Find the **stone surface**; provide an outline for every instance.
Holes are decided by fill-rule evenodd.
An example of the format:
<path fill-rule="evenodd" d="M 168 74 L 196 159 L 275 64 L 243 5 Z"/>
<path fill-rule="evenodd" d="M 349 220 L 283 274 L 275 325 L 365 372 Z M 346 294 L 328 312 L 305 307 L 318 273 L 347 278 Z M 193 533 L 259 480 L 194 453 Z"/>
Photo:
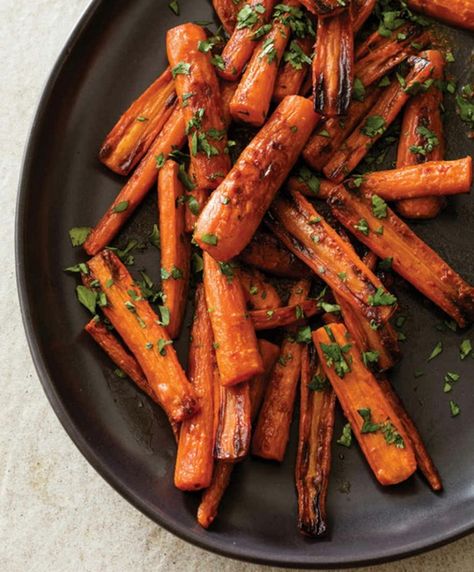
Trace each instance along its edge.
<path fill-rule="evenodd" d="M 1 396 L 0 426 L 0 571 L 12 572 L 57 570 L 63 572 L 79 570 L 109 572 L 218 570 L 222 572 L 261 571 L 270 569 L 236 562 L 210 554 L 183 542 L 157 526 L 134 509 L 107 485 L 85 461 L 59 424 L 43 393 L 30 357 L 21 322 L 16 292 L 14 269 L 14 217 L 18 177 L 26 138 L 44 82 L 67 36 L 87 4 L 86 0 L 0 0 L 2 81 L 0 85 L 1 122 L 0 127 L 2 150 L 0 157 L 0 257 L 2 272 L 0 283 L 0 322 L 6 327 L 0 340 Z M 366 569 L 381 571 L 471 571 L 474 566 L 474 535 L 440 549 L 405 561 Z"/>

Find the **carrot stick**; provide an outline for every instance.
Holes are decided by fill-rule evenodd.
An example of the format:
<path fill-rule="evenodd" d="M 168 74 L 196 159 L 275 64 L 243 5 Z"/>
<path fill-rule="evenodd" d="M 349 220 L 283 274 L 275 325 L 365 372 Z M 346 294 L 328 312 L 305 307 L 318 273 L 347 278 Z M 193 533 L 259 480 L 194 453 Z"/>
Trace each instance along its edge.
<path fill-rule="evenodd" d="M 364 365 L 352 342 L 348 330 L 341 324 L 330 324 L 313 332 L 313 338 L 323 369 L 333 388 L 363 452 L 378 481 L 383 485 L 393 485 L 408 479 L 414 472 L 417 466 L 412 444 L 401 421 L 373 375 Z"/>
<path fill-rule="evenodd" d="M 176 105 L 169 119 L 153 144 L 139 165 L 113 202 L 102 218 L 89 235 L 84 245 L 86 252 L 90 255 L 95 255 L 110 243 L 137 207 L 142 201 L 152 186 L 156 183 L 158 176 L 158 165 L 173 149 L 183 147 L 185 140 L 185 127 L 181 109 Z"/>
<path fill-rule="evenodd" d="M 303 196 L 293 192 L 288 198 L 279 198 L 274 202 L 268 218 L 268 224 L 273 231 L 293 253 L 302 259 L 310 268 L 338 294 L 370 320 L 377 322 L 386 322 L 395 310 L 396 298 L 386 292 L 378 278 L 367 268 L 354 251 L 323 218 Z M 378 300 L 383 292 L 383 304 Z"/>
<path fill-rule="evenodd" d="M 243 262 L 273 275 L 295 279 L 308 277 L 311 271 L 273 235 L 258 229 L 251 241 L 241 253 L 240 258 Z"/>
<path fill-rule="evenodd" d="M 249 312 L 253 325 L 256 331 L 268 330 L 286 326 L 300 325 L 303 324 L 303 317 L 309 318 L 321 312 L 317 300 L 308 299 L 299 304 L 292 304 L 287 306 L 266 310 L 253 310 Z"/>
<path fill-rule="evenodd" d="M 315 537 L 323 536 L 327 532 L 326 501 L 331 463 L 331 443 L 334 429 L 335 409 L 335 394 L 328 383 L 324 378 L 321 367 L 318 363 L 314 347 L 303 347 L 301 371 L 299 431 L 297 457 L 295 469 L 295 478 L 298 497 L 298 528 L 304 534 Z"/>
<path fill-rule="evenodd" d="M 238 273 L 247 303 L 251 309 L 266 310 L 280 307 L 282 305 L 280 296 L 276 290 L 265 278 L 262 274 L 255 269 L 247 268 L 249 269 L 240 268 Z"/>
<path fill-rule="evenodd" d="M 370 111 L 368 117 L 364 119 L 347 139 L 343 145 L 332 157 L 323 169 L 324 174 L 330 179 L 340 183 L 361 161 L 375 142 L 379 139 L 396 117 L 403 106 L 410 97 L 410 92 L 414 87 L 426 81 L 429 77 L 433 68 L 431 63 L 421 58 L 412 57 L 408 59 L 412 63 L 412 68 L 405 80 L 405 87 L 401 86 L 399 82 L 393 82 L 385 91 Z"/>
<path fill-rule="evenodd" d="M 232 34 L 235 28 L 237 20 L 237 16 L 242 0 L 211 0 L 215 11 L 225 30 L 228 34 Z"/>
<path fill-rule="evenodd" d="M 131 104 L 107 136 L 100 149 L 99 154 L 99 160 L 117 174 L 127 175 L 146 153 L 172 113 L 176 99 L 175 88 L 170 69 L 168 67 L 140 97 Z"/>
<path fill-rule="evenodd" d="M 351 99 L 354 71 L 354 53 L 352 21 L 350 10 L 348 8 L 343 11 L 334 15 L 318 19 L 316 42 L 312 68 L 314 102 L 316 111 L 327 117 L 343 115 L 347 112 Z"/>
<path fill-rule="evenodd" d="M 352 13 L 354 34 L 357 34 L 370 16 L 374 9 L 377 0 L 353 0 L 351 4 L 351 9 Z"/>
<path fill-rule="evenodd" d="M 104 250 L 88 262 L 91 278 L 98 280 L 102 298 L 106 305 L 102 304 L 104 312 L 140 365 L 161 406 L 172 421 L 179 422 L 194 415 L 198 409 L 197 396 L 181 367 L 171 341 L 165 328 L 159 324 L 159 320 L 152 308 L 142 297 L 126 268 L 112 251 Z"/>
<path fill-rule="evenodd" d="M 342 10 L 341 6 L 347 6 L 350 0 L 347 2 L 341 3 L 340 0 L 300 0 L 301 4 L 306 7 L 309 11 L 318 16 L 323 17 L 330 16 L 336 14 Z"/>
<path fill-rule="evenodd" d="M 214 427 L 214 386 L 216 382 L 215 375 L 215 353 L 212 345 L 213 341 L 213 335 L 206 304 L 204 290 L 202 285 L 198 285 L 195 298 L 195 312 L 191 335 L 191 340 L 189 349 L 188 370 L 189 379 L 198 397 L 200 409 L 193 418 L 183 421 L 180 432 L 174 478 L 175 486 L 182 490 L 195 490 L 208 487 L 211 482 L 214 462 L 213 457 L 214 440 L 215 436 Z"/>
<path fill-rule="evenodd" d="M 392 268 L 454 319 L 462 328 L 474 318 L 474 288 L 468 284 L 400 219 L 375 195 L 349 193 L 342 185 L 332 192 L 328 202 L 336 218 L 361 241 L 382 259 L 388 258 L 392 259 Z"/>
<path fill-rule="evenodd" d="M 282 344 L 278 361 L 274 368 L 270 379 L 267 388 L 252 440 L 252 453 L 263 458 L 279 461 L 283 460 L 289 438 L 290 425 L 292 418 L 297 385 L 300 377 L 302 346 L 295 338 L 296 330 L 290 329 Z M 297 283 L 292 289 L 289 304 L 299 304 L 303 302 L 309 293 L 310 283 L 307 279 Z"/>
<path fill-rule="evenodd" d="M 258 341 L 259 348 L 264 366 L 264 370 L 262 374 L 256 376 L 249 381 L 249 388 L 251 408 L 251 419 L 254 421 L 262 404 L 267 384 L 273 369 L 280 354 L 280 347 L 266 340 L 262 339 Z"/>
<path fill-rule="evenodd" d="M 167 54 L 175 81 L 176 90 L 183 113 L 191 156 L 191 174 L 198 188 L 205 189 L 215 189 L 230 169 L 230 158 L 226 151 L 227 143 L 227 136 L 224 122 L 219 84 L 211 60 L 211 55 L 201 46 L 207 41 L 207 36 L 203 28 L 193 23 L 187 23 L 168 30 L 167 35 Z"/>
<path fill-rule="evenodd" d="M 212 195 L 199 217 L 194 235 L 195 240 L 203 250 L 207 251 L 216 259 L 226 261 L 239 254 L 250 241 L 275 195 L 287 176 L 319 118 L 313 111 L 311 102 L 299 96 L 289 96 L 283 100 L 266 124 L 258 133 L 245 149 L 224 181 Z"/>
<path fill-rule="evenodd" d="M 407 0 L 408 6 L 414 10 L 419 11 L 429 16 L 457 26 L 470 30 L 474 30 L 474 4 L 472 0 Z"/>
<path fill-rule="evenodd" d="M 221 383 L 226 386 L 234 385 L 246 380 L 262 372 L 263 368 L 262 360 L 258 349 L 257 342 L 253 325 L 247 314 L 245 300 L 239 278 L 235 272 L 231 277 L 223 273 L 223 267 L 208 254 L 204 252 L 204 271 L 203 276 L 207 305 L 209 310 L 216 347 L 217 362 L 221 378 Z"/>
<path fill-rule="evenodd" d="M 283 62 L 278 72 L 273 93 L 273 100 L 279 102 L 283 100 L 285 96 L 299 94 L 305 78 L 307 76 L 311 63 L 311 56 L 313 48 L 314 38 L 310 36 L 301 39 L 297 38 L 292 40 L 289 46 L 283 55 Z"/>
<path fill-rule="evenodd" d="M 182 200 L 185 196 L 185 191 L 178 177 L 179 171 L 179 166 L 176 162 L 168 160 L 159 172 L 158 189 L 159 221 L 160 233 L 162 286 L 167 312 L 167 328 L 169 336 L 173 339 L 179 336 L 186 307 L 190 270 L 191 244 L 184 231 L 184 224 L 185 208 Z"/>
<path fill-rule="evenodd" d="M 444 159 L 445 147 L 441 109 L 443 101 L 443 93 L 439 85 L 439 81 L 435 81 L 428 90 L 413 97 L 406 107 L 403 118 L 400 139 L 397 156 L 397 164 L 399 168 L 431 161 L 439 161 Z M 441 198 L 433 196 L 420 199 L 406 199 L 398 202 L 396 206 L 398 212 L 403 216 L 409 218 L 432 218 L 438 215 L 446 202 Z M 436 50 L 428 50 L 421 55 L 433 63 L 433 70 L 432 79 L 441 81 L 444 77 L 445 60 L 442 53 Z"/>
<path fill-rule="evenodd" d="M 263 27 L 270 18 L 272 10 L 275 0 L 245 0 L 240 11 L 237 13 L 237 23 L 231 36 L 224 48 L 221 55 L 222 61 L 222 65 L 218 69 L 218 73 L 220 77 L 229 81 L 236 81 L 240 76 L 244 67 L 252 56 L 255 46 L 255 40 L 259 33 L 265 31 Z"/>

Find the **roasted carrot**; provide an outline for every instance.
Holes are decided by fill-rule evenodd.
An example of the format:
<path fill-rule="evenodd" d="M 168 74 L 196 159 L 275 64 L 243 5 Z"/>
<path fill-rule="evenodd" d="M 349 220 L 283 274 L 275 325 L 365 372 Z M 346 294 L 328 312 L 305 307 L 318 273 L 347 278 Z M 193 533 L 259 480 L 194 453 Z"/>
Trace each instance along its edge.
<path fill-rule="evenodd" d="M 110 243 L 137 207 L 142 201 L 152 186 L 156 183 L 158 176 L 158 166 L 173 149 L 182 147 L 185 142 L 185 126 L 181 110 L 176 105 L 170 117 L 159 135 L 139 165 L 113 202 L 102 218 L 89 235 L 84 245 L 86 252 L 91 255 L 95 255 Z"/>
<path fill-rule="evenodd" d="M 468 284 L 400 219 L 385 204 L 382 199 L 374 195 L 361 193 L 357 194 L 348 192 L 342 185 L 332 192 L 328 201 L 333 213 L 345 227 L 382 259 L 391 258 L 392 268 L 448 314 L 462 327 L 471 322 L 474 317 L 474 288 Z"/>
<path fill-rule="evenodd" d="M 160 404 L 173 422 L 180 422 L 190 417 L 198 411 L 199 407 L 196 394 L 182 369 L 166 329 L 160 325 L 158 317 L 145 299 L 141 298 L 141 293 L 124 265 L 111 250 L 104 250 L 88 262 L 91 277 L 98 281 L 100 292 L 99 299 L 104 307 L 104 312 L 140 365 L 148 381 Z"/>
<path fill-rule="evenodd" d="M 251 57 L 255 48 L 255 41 L 265 30 L 264 26 L 270 18 L 272 10 L 275 0 L 244 0 L 241 10 L 237 14 L 236 26 L 229 40 L 222 51 L 218 73 L 220 77 L 229 81 L 236 81 L 240 76 L 244 67 Z"/>
<path fill-rule="evenodd" d="M 444 159 L 445 147 L 441 109 L 443 101 L 443 94 L 440 84 L 444 77 L 445 61 L 442 52 L 435 50 L 428 50 L 421 55 L 433 63 L 432 79 L 435 80 L 428 90 L 413 97 L 406 107 L 404 112 L 397 156 L 397 164 L 399 168 L 431 161 L 439 161 Z M 433 218 L 438 215 L 445 203 L 443 198 L 434 196 L 421 199 L 406 199 L 398 202 L 396 206 L 398 212 L 403 216 L 409 218 Z"/>
<path fill-rule="evenodd" d="M 309 318 L 319 313 L 320 309 L 318 301 L 312 299 L 308 299 L 300 303 L 268 310 L 253 310 L 249 312 L 250 317 L 256 331 L 268 330 L 286 326 L 302 325 L 304 317 Z"/>
<path fill-rule="evenodd" d="M 223 267 L 208 254 L 204 252 L 204 270 L 203 277 L 207 304 L 210 314 L 216 349 L 217 362 L 221 378 L 221 383 L 226 386 L 234 385 L 246 380 L 263 372 L 262 360 L 259 352 L 254 328 L 246 309 L 245 300 L 239 278 L 235 272 L 232 276 L 224 274 Z"/>
<path fill-rule="evenodd" d="M 215 70 L 211 62 L 211 56 L 202 45 L 208 40 L 204 29 L 196 24 L 187 23 L 168 30 L 166 43 L 168 57 L 175 82 L 176 91 L 183 113 L 191 156 L 191 175 L 197 187 L 201 189 L 215 189 L 230 169 L 230 158 L 226 151 L 227 137 L 223 115 L 221 94 Z"/>
<path fill-rule="evenodd" d="M 349 5 L 350 0 L 343 2 L 339 0 L 300 0 L 301 4 L 306 7 L 309 11 L 318 16 L 323 17 L 334 15 L 344 9 L 345 6 Z"/>
<path fill-rule="evenodd" d="M 293 279 L 304 278 L 310 276 L 310 270 L 272 234 L 265 232 L 261 230 L 257 230 L 251 241 L 241 253 L 240 258 L 243 262 L 247 264 L 274 275 Z"/>
<path fill-rule="evenodd" d="M 322 536 L 328 531 L 326 511 L 326 501 L 331 463 L 331 443 L 334 429 L 335 409 L 335 394 L 325 377 L 319 364 L 314 346 L 303 347 L 301 371 L 299 429 L 297 456 L 295 470 L 295 478 L 298 497 L 298 528 L 304 534 L 315 537 Z"/>
<path fill-rule="evenodd" d="M 173 339 L 179 336 L 186 306 L 190 269 L 191 245 L 189 237 L 184 233 L 185 219 L 185 208 L 183 202 L 185 195 L 184 188 L 178 177 L 179 173 L 179 166 L 176 162 L 168 160 L 159 172 L 158 189 L 159 221 L 161 254 L 161 268 L 162 286 L 165 304 L 162 319 L 167 328 L 169 336 Z"/>
<path fill-rule="evenodd" d="M 283 460 L 289 438 L 289 433 L 293 412 L 297 385 L 300 378 L 302 346 L 297 340 L 295 329 L 290 329 L 281 346 L 279 359 L 273 370 L 265 395 L 252 440 L 252 453 L 263 458 L 279 461 Z M 310 280 L 304 280 L 296 283 L 291 292 L 289 304 L 301 304 L 308 295 L 310 287 Z"/>
<path fill-rule="evenodd" d="M 433 18 L 441 20 L 450 24 L 471 30 L 474 30 L 474 2 L 471 0 L 407 0 L 408 7 L 421 12 Z"/>
<path fill-rule="evenodd" d="M 228 34 L 232 34 L 235 28 L 237 20 L 237 16 L 242 0 L 211 0 L 215 11 L 225 30 Z"/>
<path fill-rule="evenodd" d="M 204 289 L 201 283 L 197 288 L 195 298 L 195 312 L 189 349 L 188 370 L 188 377 L 198 397 L 200 409 L 191 419 L 183 421 L 180 432 L 174 477 L 175 486 L 182 490 L 195 490 L 208 487 L 211 482 L 213 470 L 213 454 L 215 434 L 214 429 L 214 385 L 219 382 L 215 375 L 216 366 L 213 345 L 213 334 L 205 299 Z"/>
<path fill-rule="evenodd" d="M 373 11 L 377 0 L 352 0 L 351 7 L 352 16 L 353 20 L 353 24 L 354 34 L 358 33 Z"/>
<path fill-rule="evenodd" d="M 168 67 L 140 97 L 131 104 L 107 136 L 99 151 L 99 159 L 114 172 L 123 175 L 127 175 L 146 153 L 172 113 L 176 99 L 176 94 L 171 71 Z"/>
<path fill-rule="evenodd" d="M 394 390 L 391 383 L 385 378 L 378 380 L 379 384 L 387 399 L 398 416 L 413 446 L 418 467 L 425 477 L 431 487 L 435 491 L 441 491 L 443 487 L 441 479 L 437 469 L 425 446 L 416 426 L 404 407 L 403 403 Z"/>
<path fill-rule="evenodd" d="M 368 116 L 360 123 L 336 153 L 332 157 L 323 169 L 324 174 L 331 180 L 340 182 L 357 166 L 372 146 L 383 134 L 396 117 L 410 96 L 410 92 L 417 86 L 424 83 L 430 76 L 433 67 L 431 63 L 419 57 L 408 58 L 412 68 L 404 81 L 404 87 L 398 82 L 394 82 L 386 89 L 370 111 Z"/>
<path fill-rule="evenodd" d="M 283 61 L 278 72 L 273 93 L 273 99 L 278 102 L 282 101 L 286 96 L 299 94 L 305 78 L 309 72 L 312 60 L 311 56 L 313 48 L 314 38 L 311 36 L 301 39 L 297 38 L 292 40 L 287 49 L 283 55 Z"/>
<path fill-rule="evenodd" d="M 245 297 L 250 308 L 260 310 L 267 310 L 280 307 L 282 305 L 280 296 L 276 290 L 265 278 L 260 272 L 255 269 L 249 268 L 239 268 L 238 273 Z"/>
<path fill-rule="evenodd" d="M 222 261 L 226 261 L 239 254 L 250 241 L 275 195 L 287 176 L 319 118 L 314 112 L 310 101 L 299 96 L 288 96 L 277 108 L 269 120 L 244 150 L 225 180 L 212 195 L 199 217 L 194 234 L 195 241 L 215 258 Z"/>
<path fill-rule="evenodd" d="M 304 197 L 298 193 L 293 193 L 287 197 L 275 200 L 270 211 L 267 221 L 273 231 L 293 253 L 302 259 L 320 278 L 370 320 L 377 322 L 386 322 L 395 310 L 396 298 L 386 292 L 378 278 L 367 268 L 354 251 L 324 219 Z M 384 304 L 379 303 L 380 293 L 383 293 Z"/>
<path fill-rule="evenodd" d="M 383 485 L 391 485 L 399 483 L 409 478 L 417 468 L 415 456 L 411 442 L 399 417 L 371 372 L 365 367 L 348 331 L 343 324 L 330 324 L 313 332 L 313 338 L 323 369 L 333 388 L 363 452 L 378 481 Z"/>
<path fill-rule="evenodd" d="M 262 374 L 256 376 L 249 381 L 249 388 L 251 408 L 251 418 L 253 422 L 255 419 L 262 403 L 264 396 L 267 383 L 280 353 L 280 349 L 278 345 L 272 343 L 266 340 L 262 339 L 258 341 L 259 348 L 264 366 L 264 370 Z"/>
<path fill-rule="evenodd" d="M 354 37 L 350 10 L 348 8 L 338 14 L 318 19 L 318 23 L 315 50 L 312 67 L 314 109 L 326 117 L 343 115 L 347 112 L 351 99 L 354 71 Z"/>

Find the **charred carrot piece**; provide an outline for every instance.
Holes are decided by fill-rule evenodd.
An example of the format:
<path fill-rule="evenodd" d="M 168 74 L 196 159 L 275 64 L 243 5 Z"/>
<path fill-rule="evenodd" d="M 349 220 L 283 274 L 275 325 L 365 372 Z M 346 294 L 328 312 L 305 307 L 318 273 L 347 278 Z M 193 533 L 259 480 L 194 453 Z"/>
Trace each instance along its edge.
<path fill-rule="evenodd" d="M 236 81 L 240 76 L 244 67 L 250 59 L 255 48 L 255 42 L 262 33 L 266 32 L 264 27 L 270 18 L 275 0 L 245 0 L 238 14 L 235 28 L 221 55 L 221 64 L 218 68 L 218 73 L 221 78 L 230 81 Z"/>
<path fill-rule="evenodd" d="M 204 252 L 204 270 L 203 277 L 207 303 L 210 315 L 216 348 L 217 362 L 221 378 L 221 383 L 226 386 L 235 385 L 263 372 L 262 360 L 258 348 L 254 327 L 247 313 L 245 300 L 239 278 L 236 274 L 229 276 L 224 274 L 223 267 L 208 254 Z"/>
<path fill-rule="evenodd" d="M 370 111 L 368 116 L 360 123 L 336 153 L 332 157 L 323 169 L 324 174 L 331 180 L 340 182 L 357 166 L 372 146 L 383 134 L 396 117 L 409 98 L 414 86 L 421 84 L 429 78 L 433 67 L 431 63 L 419 57 L 408 58 L 413 68 L 404 80 L 405 88 L 398 82 L 394 82 L 386 89 Z"/>
<path fill-rule="evenodd" d="M 316 111 L 327 117 L 343 115 L 347 112 L 351 99 L 354 71 L 354 37 L 351 14 L 349 8 L 335 15 L 318 19 L 318 23 L 315 50 L 312 67 L 314 105 Z"/>
<path fill-rule="evenodd" d="M 353 24 L 354 34 L 357 34 L 365 23 L 372 13 L 375 7 L 377 0 L 352 0 L 351 7 L 352 16 L 353 20 Z"/>
<path fill-rule="evenodd" d="M 265 272 L 278 276 L 296 279 L 310 277 L 310 270 L 272 234 L 257 229 L 257 231 L 249 244 L 240 254 L 240 259 L 245 263 Z"/>
<path fill-rule="evenodd" d="M 308 299 L 298 304 L 292 304 L 287 306 L 266 310 L 253 310 L 249 312 L 250 317 L 256 331 L 268 330 L 288 326 L 299 325 L 303 324 L 304 317 L 309 318 L 321 312 L 317 300 Z"/>
<path fill-rule="evenodd" d="M 182 490 L 196 490 L 208 487 L 211 482 L 214 462 L 213 458 L 214 438 L 214 395 L 215 373 L 215 353 L 213 347 L 213 335 L 206 304 L 203 286 L 199 285 L 196 291 L 195 302 L 195 312 L 191 335 L 188 364 L 188 377 L 198 397 L 200 409 L 196 415 L 190 419 L 183 421 L 180 432 L 174 477 L 175 486 Z"/>
<path fill-rule="evenodd" d="M 353 249 L 324 219 L 304 197 L 296 192 L 291 195 L 274 201 L 267 220 L 270 227 L 280 240 L 302 260 L 324 281 L 337 293 L 369 319 L 378 322 L 386 322 L 395 310 L 396 298 L 386 292 L 378 278 L 366 266 L 355 253 Z M 384 304 L 379 303 L 379 293 L 383 293 Z"/>
<path fill-rule="evenodd" d="M 291 329 L 282 344 L 278 361 L 274 368 L 268 384 L 261 410 L 259 414 L 254 434 L 252 440 L 252 453 L 257 456 L 282 462 L 289 438 L 289 434 L 296 394 L 297 385 L 300 378 L 302 346 L 295 338 L 295 330 Z M 310 283 L 307 279 L 296 283 L 291 292 L 289 304 L 301 304 L 309 294 Z"/>
<path fill-rule="evenodd" d="M 227 261 L 240 253 L 250 241 L 275 195 L 287 176 L 319 118 L 314 112 L 310 101 L 299 96 L 288 96 L 277 108 L 269 120 L 244 150 L 225 180 L 212 195 L 199 217 L 194 234 L 194 238 L 201 248 L 218 260 Z"/>
<path fill-rule="evenodd" d="M 474 30 L 474 3 L 470 0 L 407 0 L 408 6 L 414 10 L 418 11 L 436 19 L 441 20 L 450 24 L 470 30 Z"/>
<path fill-rule="evenodd" d="M 392 258 L 392 268 L 454 319 L 462 328 L 474 319 L 474 288 L 468 284 L 400 219 L 385 204 L 378 196 L 363 193 L 357 194 L 348 192 L 342 185 L 332 192 L 328 201 L 333 213 L 341 223 L 381 259 Z"/>
<path fill-rule="evenodd" d="M 182 108 L 191 156 L 191 173 L 197 187 L 203 189 L 215 189 L 230 169 L 230 158 L 226 151 L 227 137 L 223 115 L 220 89 L 215 70 L 211 62 L 211 55 L 202 47 L 208 38 L 204 29 L 196 24 L 187 23 L 168 30 L 167 35 L 167 53 L 175 83 L 177 95 Z"/>
<path fill-rule="evenodd" d="M 242 0 L 211 0 L 215 11 L 225 30 L 228 34 L 232 34 L 235 28 L 237 20 L 237 16 Z"/>
<path fill-rule="evenodd" d="M 323 369 L 333 388 L 370 467 L 381 485 L 393 485 L 408 479 L 415 471 L 417 467 L 415 456 L 411 442 L 400 419 L 373 375 L 364 365 L 348 331 L 343 324 L 330 324 L 313 332 L 313 338 Z"/>
<path fill-rule="evenodd" d="M 439 161 L 444 159 L 445 147 L 441 110 L 443 99 L 443 93 L 438 82 L 444 78 L 445 61 L 442 53 L 436 50 L 430 50 L 422 53 L 422 57 L 424 57 L 433 63 L 432 79 L 436 80 L 426 92 L 414 96 L 405 108 L 402 124 L 397 156 L 397 168 L 433 161 Z M 443 198 L 433 196 L 420 199 L 406 199 L 398 202 L 396 208 L 401 215 L 408 218 L 432 218 L 438 215 L 445 203 Z"/>
<path fill-rule="evenodd" d="M 148 152 L 102 218 L 89 235 L 84 245 L 86 252 L 90 255 L 95 255 L 110 243 L 158 179 L 158 166 L 170 152 L 176 148 L 181 148 L 185 142 L 185 127 L 181 110 L 176 105 L 168 121 Z"/>
<path fill-rule="evenodd" d="M 366 115 L 380 97 L 381 90 L 377 89 L 372 89 L 367 91 L 362 101 L 353 100 L 348 107 L 347 114 L 344 118 L 330 118 L 324 121 L 309 139 L 303 150 L 303 158 L 309 165 L 317 171 L 322 171 L 323 168 L 331 158 L 339 149 L 347 137 L 351 134 L 354 129 Z"/>
<path fill-rule="evenodd" d="M 243 288 L 245 297 L 250 308 L 260 310 L 266 310 L 280 307 L 282 305 L 280 296 L 276 290 L 265 278 L 260 272 L 255 269 L 247 268 L 248 269 L 240 268 L 238 272 L 241 284 Z"/>
<path fill-rule="evenodd" d="M 305 535 L 316 537 L 322 536 L 328 531 L 326 501 L 331 463 L 331 443 L 334 429 L 335 409 L 335 394 L 322 372 L 321 366 L 317 362 L 317 358 L 314 346 L 303 347 L 301 371 L 299 431 L 297 455 L 295 470 L 295 478 L 298 497 L 298 528 Z"/>
<path fill-rule="evenodd" d="M 98 282 L 103 300 L 104 312 L 127 346 L 136 358 L 160 404 L 173 422 L 180 422 L 196 413 L 199 408 L 196 394 L 181 367 L 171 341 L 165 328 L 159 324 L 159 319 L 147 301 L 141 297 L 141 293 L 124 265 L 112 251 L 104 250 L 88 262 L 91 275 Z"/>
<path fill-rule="evenodd" d="M 311 57 L 314 41 L 312 35 L 301 39 L 297 38 L 293 39 L 286 50 L 283 55 L 283 62 L 280 67 L 276 80 L 272 99 L 280 103 L 286 96 L 299 94 L 306 76 L 307 76 L 312 62 Z"/>
<path fill-rule="evenodd" d="M 350 0 L 341 3 L 339 0 L 300 0 L 301 4 L 306 7 L 309 11 L 318 16 L 324 17 L 336 14 L 342 10 L 343 10 L 345 6 L 349 5 Z"/>

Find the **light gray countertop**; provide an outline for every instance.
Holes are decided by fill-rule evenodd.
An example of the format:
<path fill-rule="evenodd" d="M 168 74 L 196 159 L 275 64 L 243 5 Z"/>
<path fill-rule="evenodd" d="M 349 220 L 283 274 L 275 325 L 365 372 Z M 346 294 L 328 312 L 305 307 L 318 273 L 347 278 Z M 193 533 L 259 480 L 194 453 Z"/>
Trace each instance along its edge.
<path fill-rule="evenodd" d="M 0 570 L 7 572 L 40 571 L 94 571 L 109 572 L 218 570 L 225 572 L 270 570 L 264 567 L 235 562 L 203 551 L 176 538 L 153 523 L 133 508 L 96 474 L 79 452 L 61 427 L 42 390 L 29 354 L 18 307 L 14 268 L 14 219 L 18 177 L 26 139 L 40 94 L 49 72 L 72 28 L 87 5 L 87 0 L 0 0 L 2 82 L 0 86 L 0 127 L 2 151 L 0 155 L 0 266 L 2 270 L 0 282 L 0 322 L 5 326 L 0 339 L 1 402 L 0 413 Z M 438 550 L 400 562 L 366 569 L 381 571 L 470 571 L 474 569 L 474 535 Z"/>

